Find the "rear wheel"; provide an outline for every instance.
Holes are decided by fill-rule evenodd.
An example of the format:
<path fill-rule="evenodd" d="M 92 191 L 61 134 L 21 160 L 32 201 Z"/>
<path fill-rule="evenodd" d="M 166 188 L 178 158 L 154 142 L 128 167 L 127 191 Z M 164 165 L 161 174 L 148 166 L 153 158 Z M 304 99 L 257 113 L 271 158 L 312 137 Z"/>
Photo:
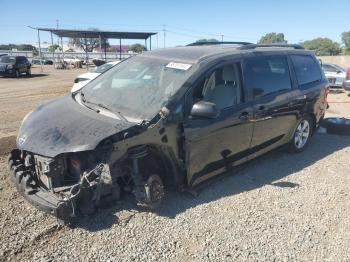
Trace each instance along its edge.
<path fill-rule="evenodd" d="M 313 124 L 312 119 L 308 116 L 304 116 L 299 122 L 297 126 L 292 139 L 290 143 L 290 147 L 289 147 L 291 152 L 300 152 L 304 150 L 308 144 L 311 136 L 312 134 Z"/>

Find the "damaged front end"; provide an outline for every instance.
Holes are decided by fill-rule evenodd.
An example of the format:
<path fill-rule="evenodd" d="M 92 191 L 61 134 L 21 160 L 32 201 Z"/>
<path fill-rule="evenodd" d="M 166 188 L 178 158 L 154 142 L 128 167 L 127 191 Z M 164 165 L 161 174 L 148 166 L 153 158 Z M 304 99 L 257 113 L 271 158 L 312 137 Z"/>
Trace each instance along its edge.
<path fill-rule="evenodd" d="M 146 159 L 149 155 L 149 151 L 146 146 L 140 146 L 134 148 L 119 160 L 112 164 L 109 162 L 110 152 L 105 150 L 62 154 L 53 158 L 38 155 L 22 150 L 16 149 L 11 152 L 8 159 L 8 164 L 9 168 L 12 173 L 11 178 L 20 193 L 33 205 L 40 210 L 53 215 L 65 223 L 69 223 L 75 217 L 81 215 L 90 215 L 102 204 L 113 202 L 119 199 L 122 191 L 132 193 L 140 203 L 146 204 L 150 207 L 157 207 L 164 195 L 164 188 L 163 183 L 159 176 L 154 174 L 145 176 L 140 174 L 140 160 Z"/>

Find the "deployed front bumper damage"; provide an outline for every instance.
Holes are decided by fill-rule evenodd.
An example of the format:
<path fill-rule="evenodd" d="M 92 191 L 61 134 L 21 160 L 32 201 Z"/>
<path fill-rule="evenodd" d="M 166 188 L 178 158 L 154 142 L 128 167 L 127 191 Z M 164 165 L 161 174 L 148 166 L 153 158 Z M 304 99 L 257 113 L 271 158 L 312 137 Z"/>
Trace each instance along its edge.
<path fill-rule="evenodd" d="M 29 167 L 28 159 L 21 150 L 16 149 L 10 152 L 8 159 L 8 167 L 11 173 L 11 179 L 15 185 L 19 193 L 30 203 L 40 210 L 55 216 L 62 221 L 66 223 L 76 216 L 78 211 L 77 206 L 80 212 L 83 208 L 85 212 L 92 213 L 98 204 L 101 197 L 106 194 L 106 188 L 109 188 L 109 192 L 114 196 L 120 191 L 112 183 L 108 165 L 106 164 L 99 164 L 89 172 L 85 172 L 77 182 L 67 186 L 57 187 L 53 187 L 51 176 L 60 175 L 59 165 L 50 166 L 52 170 L 45 170 L 46 166 L 42 166 L 41 174 L 45 173 L 45 171 L 49 171 L 45 179 L 39 177 L 38 172 Z"/>

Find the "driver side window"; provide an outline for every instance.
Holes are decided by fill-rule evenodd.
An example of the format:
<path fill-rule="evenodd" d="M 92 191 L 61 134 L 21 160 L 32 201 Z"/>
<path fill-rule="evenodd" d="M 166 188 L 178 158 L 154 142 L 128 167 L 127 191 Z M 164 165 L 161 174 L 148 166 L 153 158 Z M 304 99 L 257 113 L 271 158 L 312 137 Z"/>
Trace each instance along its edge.
<path fill-rule="evenodd" d="M 218 109 L 223 109 L 231 107 L 239 104 L 243 102 L 242 81 L 241 70 L 240 63 L 232 63 L 217 68 L 208 74 L 200 82 L 197 86 L 194 91 L 194 102 L 201 100 L 209 102 L 215 103 Z"/>

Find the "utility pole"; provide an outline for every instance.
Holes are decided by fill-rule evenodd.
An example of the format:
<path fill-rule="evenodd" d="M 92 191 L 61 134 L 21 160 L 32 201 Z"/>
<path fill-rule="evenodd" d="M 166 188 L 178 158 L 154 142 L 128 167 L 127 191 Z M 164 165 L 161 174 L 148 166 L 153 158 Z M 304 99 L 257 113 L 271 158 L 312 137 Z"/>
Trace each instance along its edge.
<path fill-rule="evenodd" d="M 56 19 L 56 29 L 60 28 L 59 27 L 59 21 L 60 20 Z M 57 41 L 58 47 L 60 45 L 59 36 L 57 40 L 58 42 Z"/>
<path fill-rule="evenodd" d="M 40 42 L 41 42 L 40 39 L 40 31 L 38 28 L 37 32 L 38 36 L 39 52 L 40 60 L 41 72 L 43 72 L 42 59 L 41 45 Z"/>
<path fill-rule="evenodd" d="M 164 24 L 163 27 L 163 35 L 164 45 L 164 49 L 166 46 L 166 29 Z"/>
<path fill-rule="evenodd" d="M 221 41 L 223 44 L 224 40 L 224 35 L 222 33 L 221 37 Z"/>

